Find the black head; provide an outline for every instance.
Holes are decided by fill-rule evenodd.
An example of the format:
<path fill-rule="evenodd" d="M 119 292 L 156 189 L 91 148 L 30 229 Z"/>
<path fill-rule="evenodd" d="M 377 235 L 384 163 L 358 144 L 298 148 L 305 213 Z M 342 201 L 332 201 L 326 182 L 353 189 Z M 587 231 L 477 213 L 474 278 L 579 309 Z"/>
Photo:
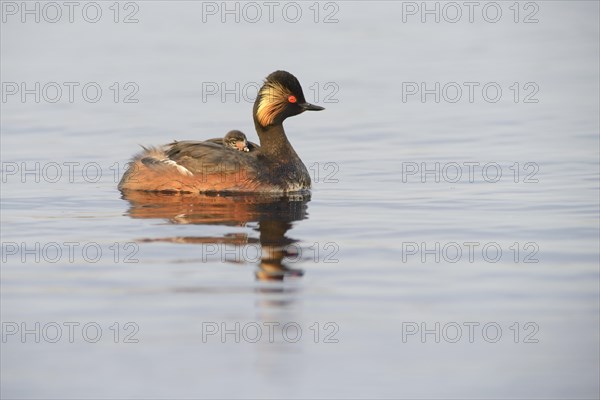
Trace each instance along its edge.
<path fill-rule="evenodd" d="M 256 122 L 263 127 L 280 124 L 288 117 L 296 115 L 308 110 L 315 111 L 323 110 L 324 108 L 306 102 L 302 89 L 298 81 L 293 75 L 288 72 L 279 70 L 272 73 L 267 77 L 257 96 L 254 106 L 254 117 Z"/>

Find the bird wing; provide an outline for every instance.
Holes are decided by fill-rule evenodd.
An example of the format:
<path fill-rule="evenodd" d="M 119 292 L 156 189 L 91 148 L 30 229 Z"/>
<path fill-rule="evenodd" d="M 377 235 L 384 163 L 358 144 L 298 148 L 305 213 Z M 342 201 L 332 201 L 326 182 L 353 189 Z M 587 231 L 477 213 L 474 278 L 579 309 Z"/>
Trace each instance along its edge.
<path fill-rule="evenodd" d="M 186 168 L 193 174 L 210 182 L 214 182 L 216 187 L 223 185 L 223 187 L 251 189 L 260 184 L 260 173 L 261 169 L 255 153 L 236 151 L 210 141 L 177 141 L 166 146 L 165 153 L 169 159 Z"/>
<path fill-rule="evenodd" d="M 211 139 L 205 140 L 204 142 L 217 144 L 219 145 L 223 145 L 223 138 L 213 138 Z"/>

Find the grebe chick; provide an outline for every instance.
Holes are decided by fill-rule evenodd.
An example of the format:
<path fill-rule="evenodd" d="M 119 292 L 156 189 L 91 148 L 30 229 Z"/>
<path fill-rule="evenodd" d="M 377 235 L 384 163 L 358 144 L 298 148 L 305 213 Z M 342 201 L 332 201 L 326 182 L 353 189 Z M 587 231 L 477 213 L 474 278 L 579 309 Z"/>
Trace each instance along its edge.
<path fill-rule="evenodd" d="M 243 151 L 247 152 L 253 150 L 259 146 L 248 141 L 245 134 L 238 130 L 232 130 L 227 133 L 224 138 L 216 138 L 205 140 L 208 142 L 222 145 L 239 151 Z"/>
<path fill-rule="evenodd" d="M 307 169 L 291 145 L 284 130 L 283 123 L 286 118 L 300 114 L 306 111 L 317 111 L 325 109 L 306 102 L 300 83 L 293 75 L 285 71 L 275 71 L 267 77 L 256 98 L 253 109 L 254 124 L 260 141 L 260 146 L 248 147 L 249 151 L 232 151 L 228 146 L 210 141 L 178 141 L 156 148 L 146 148 L 139 154 L 134 157 L 118 186 L 119 190 L 167 191 L 172 192 L 260 192 L 283 193 L 309 190 L 311 186 L 310 176 Z"/>
<path fill-rule="evenodd" d="M 232 130 L 227 133 L 223 139 L 223 144 L 228 147 L 235 149 L 235 150 L 248 152 L 249 150 L 246 135 L 238 130 Z"/>

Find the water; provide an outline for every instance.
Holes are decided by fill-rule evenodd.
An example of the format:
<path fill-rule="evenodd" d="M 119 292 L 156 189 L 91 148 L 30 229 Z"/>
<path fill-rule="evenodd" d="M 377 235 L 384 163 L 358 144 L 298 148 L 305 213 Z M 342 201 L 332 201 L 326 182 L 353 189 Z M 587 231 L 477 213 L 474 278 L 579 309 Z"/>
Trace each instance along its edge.
<path fill-rule="evenodd" d="M 53 10 L 40 8 L 40 24 L 1 3 L 7 20 L 1 26 L 3 100 L 1 124 L 2 188 L 2 398 L 326 398 L 597 398 L 599 394 L 599 231 L 598 2 L 545 1 L 520 4 L 517 24 L 513 2 L 498 3 L 503 15 L 497 23 L 489 23 L 496 6 L 481 2 L 469 23 L 466 5 L 455 24 L 453 10 L 439 3 L 440 23 L 431 14 L 421 23 L 420 2 L 320 2 L 316 24 L 314 3 L 297 3 L 303 13 L 296 24 L 276 12 L 268 23 L 268 7 L 258 3 L 262 19 L 252 24 L 255 13 L 239 4 L 240 23 L 230 14 L 222 24 L 219 3 L 144 1 L 120 6 L 119 21 L 131 14 L 139 23 L 115 23 L 113 3 L 98 3 L 103 15 L 98 23 L 87 23 L 76 8 L 72 24 L 64 7 L 62 20 L 52 24 Z M 287 69 L 300 79 L 308 101 L 325 106 L 327 110 L 291 118 L 284 124 L 293 144 L 314 177 L 312 196 L 294 198 L 171 196 L 122 196 L 115 187 L 128 159 L 142 145 L 219 136 L 231 129 L 241 129 L 256 142 L 250 117 L 252 96 L 259 81 L 275 69 Z M 25 81 L 30 90 L 40 81 L 40 100 L 9 93 Z M 439 81 L 439 103 L 431 92 L 421 101 L 421 83 L 434 92 Z M 72 103 L 65 82 L 75 82 Z M 103 92 L 94 104 L 94 86 Z M 80 89 L 93 82 L 85 98 Z"/>

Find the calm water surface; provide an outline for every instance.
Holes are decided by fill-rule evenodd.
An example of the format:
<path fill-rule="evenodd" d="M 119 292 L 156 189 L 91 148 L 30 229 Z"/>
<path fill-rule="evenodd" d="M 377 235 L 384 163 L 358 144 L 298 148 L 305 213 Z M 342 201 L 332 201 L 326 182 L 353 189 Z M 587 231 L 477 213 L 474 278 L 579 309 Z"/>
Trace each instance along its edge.
<path fill-rule="evenodd" d="M 270 24 L 266 6 L 257 22 L 253 11 L 238 4 L 240 21 L 221 16 L 220 3 L 146 1 L 120 5 L 119 21 L 132 14 L 138 23 L 115 23 L 112 3 L 101 2 L 102 17 L 98 23 L 87 23 L 77 8 L 71 24 L 66 13 L 59 22 L 25 20 L 3 1 L 1 155 L 2 159 L 1 396 L 7 398 L 599 398 L 599 47 L 598 2 L 520 2 L 518 17 L 511 3 L 498 3 L 502 13 L 498 23 L 485 21 L 482 2 L 469 23 L 466 6 L 458 23 L 447 22 L 456 15 L 440 3 L 440 23 L 429 16 L 421 23 L 420 2 L 359 2 L 297 3 L 302 13 L 297 23 L 292 9 L 277 8 Z M 123 195 L 115 188 L 129 157 L 143 145 L 220 136 L 231 129 L 241 129 L 257 142 L 251 119 L 253 95 L 262 78 L 276 69 L 287 69 L 300 79 L 308 101 L 325 106 L 327 110 L 291 118 L 285 124 L 290 139 L 314 177 L 311 196 L 289 198 Z M 40 81 L 39 104 L 32 93 L 21 99 L 22 82 L 31 90 Z M 103 91 L 97 102 L 89 101 L 96 86 Z M 75 82 L 72 103 L 65 82 Z M 496 18 L 488 5 L 486 19 Z"/>

